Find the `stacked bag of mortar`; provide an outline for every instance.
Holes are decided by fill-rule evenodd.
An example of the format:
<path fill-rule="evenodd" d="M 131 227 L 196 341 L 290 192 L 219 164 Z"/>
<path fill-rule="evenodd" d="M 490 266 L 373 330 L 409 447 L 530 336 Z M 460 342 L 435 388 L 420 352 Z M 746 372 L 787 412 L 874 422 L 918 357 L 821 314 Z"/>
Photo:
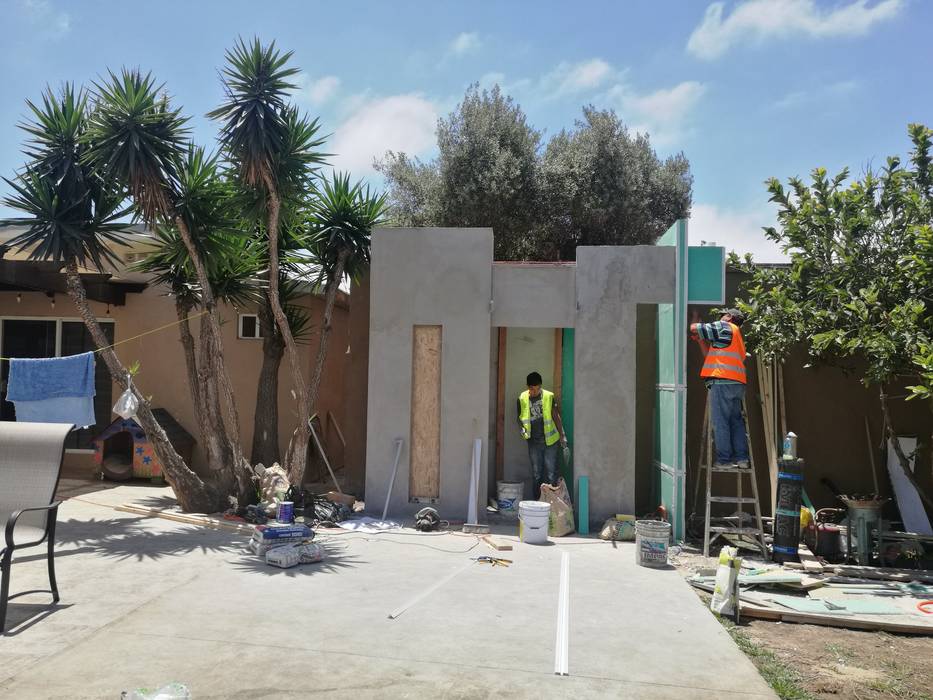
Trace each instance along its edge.
<path fill-rule="evenodd" d="M 274 548 L 292 544 L 298 544 L 313 538 L 313 533 L 306 525 L 302 524 L 268 523 L 270 524 L 256 526 L 248 546 L 251 552 L 259 556 L 265 556 L 267 552 Z"/>

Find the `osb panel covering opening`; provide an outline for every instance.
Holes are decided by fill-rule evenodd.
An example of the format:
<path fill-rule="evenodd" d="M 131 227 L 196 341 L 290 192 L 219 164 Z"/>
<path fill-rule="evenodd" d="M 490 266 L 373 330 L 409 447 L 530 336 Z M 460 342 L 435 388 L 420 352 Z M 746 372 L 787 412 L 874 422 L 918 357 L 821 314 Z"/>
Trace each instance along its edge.
<path fill-rule="evenodd" d="M 438 325 L 421 325 L 413 327 L 412 381 L 410 461 L 410 477 L 409 494 L 411 499 L 437 499 L 439 495 L 440 461 L 441 377 L 442 327 Z"/>

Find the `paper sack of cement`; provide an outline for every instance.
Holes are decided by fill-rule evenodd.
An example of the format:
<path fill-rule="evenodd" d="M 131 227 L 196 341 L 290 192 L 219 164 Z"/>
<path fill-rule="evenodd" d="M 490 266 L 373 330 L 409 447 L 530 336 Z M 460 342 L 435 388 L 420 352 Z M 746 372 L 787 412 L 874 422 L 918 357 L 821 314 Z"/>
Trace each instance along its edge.
<path fill-rule="evenodd" d="M 541 485 L 540 501 L 550 504 L 548 535 L 552 537 L 559 537 L 575 532 L 573 508 L 566 482 L 561 478 L 556 487 L 545 483 Z"/>
<path fill-rule="evenodd" d="M 733 614 L 738 603 L 737 598 L 737 579 L 741 566 L 742 558 L 737 556 L 738 548 L 726 546 L 720 552 L 713 596 L 710 605 L 711 611 L 726 616 Z"/>

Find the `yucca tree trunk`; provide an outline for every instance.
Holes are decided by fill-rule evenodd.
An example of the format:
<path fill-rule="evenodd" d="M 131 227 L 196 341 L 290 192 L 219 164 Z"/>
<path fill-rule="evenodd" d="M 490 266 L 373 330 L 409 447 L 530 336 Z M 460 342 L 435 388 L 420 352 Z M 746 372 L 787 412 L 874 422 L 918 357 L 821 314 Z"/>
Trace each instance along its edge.
<path fill-rule="evenodd" d="M 175 223 L 196 273 L 201 291 L 202 305 L 207 313 L 202 318 L 201 342 L 206 344 L 215 354 L 215 371 L 207 377 L 209 381 L 216 384 L 228 413 L 228 419 L 226 423 L 226 435 L 229 436 L 230 447 L 238 467 L 243 459 L 239 428 L 239 417 L 232 385 L 225 365 L 223 352 L 222 333 L 218 317 L 217 305 L 206 268 L 195 245 L 193 238 L 183 217 L 176 216 Z"/>
<path fill-rule="evenodd" d="M 254 428 L 251 455 L 252 464 L 262 463 L 267 466 L 281 461 L 278 434 L 278 376 L 284 353 L 284 343 L 279 333 L 269 305 L 268 298 L 264 295 L 258 311 L 259 323 L 263 337 L 262 341 L 263 357 L 257 388 L 256 408 L 254 418 Z"/>
<path fill-rule="evenodd" d="M 133 391 L 139 401 L 139 407 L 136 417 L 144 431 L 161 463 L 166 480 L 173 487 L 180 507 L 186 512 L 215 512 L 225 506 L 221 494 L 211 485 L 206 483 L 188 467 L 172 445 L 164 431 L 152 414 L 148 401 L 134 385 Z M 121 363 L 112 349 L 87 301 L 86 292 L 75 261 L 71 260 L 66 265 L 66 273 L 68 293 L 93 339 L 114 381 L 125 390 L 128 385 L 128 371 Z"/>
<path fill-rule="evenodd" d="M 307 459 L 310 432 L 308 421 L 310 415 L 308 386 L 303 375 L 299 351 L 280 300 L 279 283 L 279 238 L 278 234 L 281 205 L 273 179 L 267 174 L 265 178 L 267 209 L 267 232 L 269 244 L 269 285 L 268 296 L 270 309 L 283 339 L 292 374 L 293 388 L 296 396 L 298 412 L 296 429 L 290 442 L 286 458 L 286 467 L 291 484 L 300 486 Z"/>

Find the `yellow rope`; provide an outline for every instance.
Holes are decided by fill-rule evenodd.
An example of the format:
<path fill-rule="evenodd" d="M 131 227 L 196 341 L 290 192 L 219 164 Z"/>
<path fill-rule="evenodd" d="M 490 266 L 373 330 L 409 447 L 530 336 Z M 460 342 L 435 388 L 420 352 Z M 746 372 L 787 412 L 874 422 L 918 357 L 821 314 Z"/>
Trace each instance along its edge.
<path fill-rule="evenodd" d="M 159 327 L 152 329 L 131 337 L 114 343 L 108 346 L 96 349 L 92 352 L 98 353 L 103 351 L 140 338 L 178 325 L 187 320 L 191 320 L 207 314 L 207 309 L 194 315 L 186 317 L 186 319 L 177 320 Z M 0 357 L 0 361 L 9 361 L 14 358 Z"/>

